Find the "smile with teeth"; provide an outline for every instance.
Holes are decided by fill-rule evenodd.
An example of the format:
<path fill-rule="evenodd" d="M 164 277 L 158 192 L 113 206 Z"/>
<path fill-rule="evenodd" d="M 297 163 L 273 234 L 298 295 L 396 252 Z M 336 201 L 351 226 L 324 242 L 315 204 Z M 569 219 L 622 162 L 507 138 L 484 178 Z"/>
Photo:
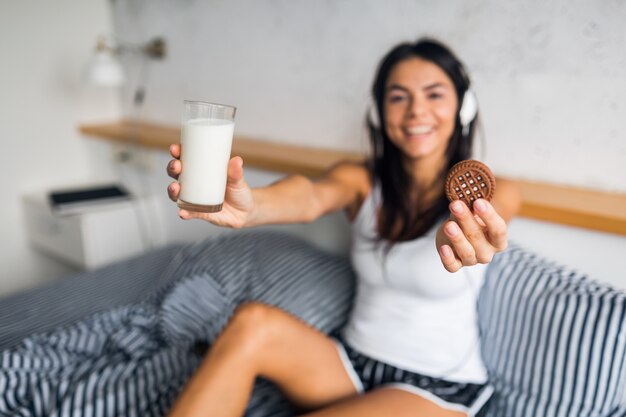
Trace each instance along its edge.
<path fill-rule="evenodd" d="M 433 126 L 417 126 L 413 127 L 410 127 L 405 129 L 407 134 L 412 135 L 422 135 L 431 133 L 434 129 L 433 130 Z"/>

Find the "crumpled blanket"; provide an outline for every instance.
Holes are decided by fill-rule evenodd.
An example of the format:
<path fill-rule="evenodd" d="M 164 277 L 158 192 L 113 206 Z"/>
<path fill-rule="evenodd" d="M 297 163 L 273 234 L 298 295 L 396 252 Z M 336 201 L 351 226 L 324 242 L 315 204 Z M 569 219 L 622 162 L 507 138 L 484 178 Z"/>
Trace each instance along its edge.
<path fill-rule="evenodd" d="M 347 259 L 327 253 L 285 233 L 258 231 L 233 233 L 182 248 L 158 279 L 156 289 L 139 302 L 93 315 L 71 325 L 44 334 L 32 335 L 15 348 L 0 352 L 0 416 L 164 416 L 182 388 L 201 361 L 203 353 L 197 349 L 199 342 L 209 344 L 217 337 L 239 304 L 253 300 L 279 306 L 327 334 L 342 326 L 347 318 L 354 292 L 354 276 Z M 275 387 L 267 381 L 258 379 L 246 416 L 292 416 L 293 411 Z"/>

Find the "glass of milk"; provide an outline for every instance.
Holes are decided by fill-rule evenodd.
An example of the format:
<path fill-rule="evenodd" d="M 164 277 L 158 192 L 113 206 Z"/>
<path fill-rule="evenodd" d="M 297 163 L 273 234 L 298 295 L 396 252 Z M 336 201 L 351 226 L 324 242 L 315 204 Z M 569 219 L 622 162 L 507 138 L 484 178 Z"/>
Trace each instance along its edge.
<path fill-rule="evenodd" d="M 227 176 L 227 168 L 230 157 L 234 128 L 235 107 L 226 105 L 195 101 L 185 101 L 182 119 L 181 138 L 181 157 L 182 169 L 179 179 L 181 189 L 179 194 L 178 207 L 187 210 L 197 212 L 216 212 L 221 210 L 224 201 Z"/>

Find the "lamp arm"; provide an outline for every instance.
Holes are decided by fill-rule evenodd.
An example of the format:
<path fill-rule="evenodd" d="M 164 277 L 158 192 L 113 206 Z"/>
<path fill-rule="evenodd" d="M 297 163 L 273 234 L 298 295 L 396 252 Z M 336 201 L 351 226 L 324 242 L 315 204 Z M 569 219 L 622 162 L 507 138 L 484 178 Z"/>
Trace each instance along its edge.
<path fill-rule="evenodd" d="M 150 58 L 157 59 L 163 59 L 166 55 L 167 48 L 166 47 L 166 43 L 164 39 L 160 37 L 154 38 L 148 42 L 142 45 L 134 45 L 130 43 L 122 42 L 117 42 L 118 46 L 113 46 L 105 39 L 107 38 L 101 36 L 98 39 L 96 46 L 96 51 L 106 51 L 120 55 L 125 53 L 129 53 L 133 54 L 140 53 Z"/>

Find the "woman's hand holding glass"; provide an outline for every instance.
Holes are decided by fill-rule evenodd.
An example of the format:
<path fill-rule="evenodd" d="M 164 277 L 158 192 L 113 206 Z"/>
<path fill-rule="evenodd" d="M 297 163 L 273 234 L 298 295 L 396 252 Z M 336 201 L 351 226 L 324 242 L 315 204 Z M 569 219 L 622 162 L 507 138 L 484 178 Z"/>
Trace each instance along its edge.
<path fill-rule="evenodd" d="M 481 198 L 473 203 L 473 212 L 461 201 L 450 202 L 451 219 L 445 222 L 437 231 L 436 241 L 437 249 L 444 267 L 450 272 L 456 272 L 464 266 L 489 263 L 495 254 L 506 249 L 508 236 L 507 225 L 504 219 L 497 213 L 492 204 Z"/>
<path fill-rule="evenodd" d="M 237 156 L 229 160 L 225 198 L 222 210 L 214 213 L 205 213 L 193 212 L 182 209 L 179 210 L 179 215 L 182 219 L 186 220 L 194 218 L 205 220 L 215 225 L 236 228 L 240 228 L 249 225 L 252 220 L 255 206 L 253 198 L 252 191 L 246 182 L 243 175 L 243 160 Z M 171 155 L 174 159 L 170 160 L 167 166 L 167 172 L 169 176 L 177 180 L 182 170 L 182 165 L 180 159 L 181 149 L 179 144 L 172 144 L 169 149 Z M 177 202 L 180 192 L 180 186 L 178 182 L 174 181 L 169 185 L 167 190 L 170 199 Z"/>

